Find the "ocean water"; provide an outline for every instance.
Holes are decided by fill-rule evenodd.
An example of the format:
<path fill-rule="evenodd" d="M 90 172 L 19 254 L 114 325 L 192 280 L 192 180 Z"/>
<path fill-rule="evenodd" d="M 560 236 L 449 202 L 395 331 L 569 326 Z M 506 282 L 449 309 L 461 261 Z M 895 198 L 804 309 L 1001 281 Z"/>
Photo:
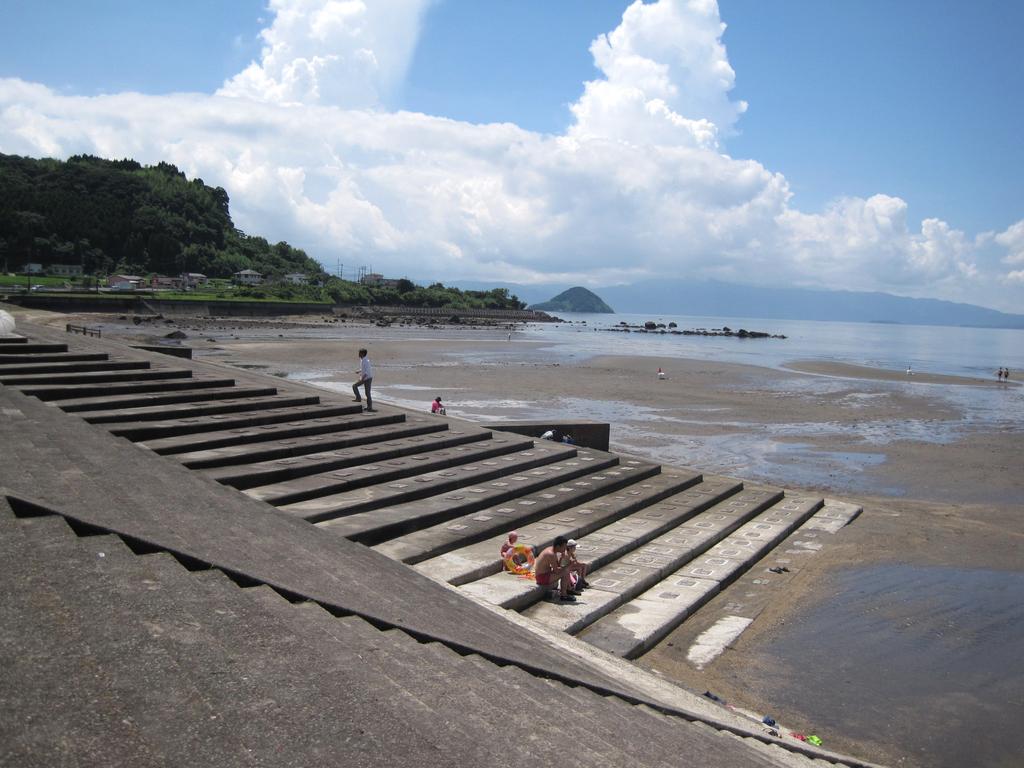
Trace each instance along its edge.
<path fill-rule="evenodd" d="M 707 359 L 777 368 L 799 360 L 839 362 L 893 370 L 905 370 L 908 365 L 918 372 L 990 378 L 1001 365 L 1017 373 L 1017 380 L 1024 380 L 1024 330 L 862 323 L 778 320 L 750 318 L 665 315 L 558 313 L 570 323 L 531 325 L 516 338 L 549 341 L 557 348 L 583 355 L 618 354 L 671 358 Z M 676 322 L 677 330 L 726 327 L 785 335 L 787 339 L 753 339 L 610 332 L 622 322 L 641 326 L 647 320 L 666 324 Z"/>
<path fill-rule="evenodd" d="M 1020 630 L 1024 625 L 1024 573 L 939 566 L 925 567 L 897 563 L 847 569 L 834 573 L 820 586 L 821 598 L 797 620 L 783 624 L 770 642 L 756 652 L 771 703 L 802 715 L 826 740 L 829 733 L 842 733 L 846 738 L 885 745 L 911 758 L 915 764 L 939 768 L 982 767 L 1007 768 L 1024 764 L 1024 731 L 1018 726 L 1024 713 L 1024 640 Z"/>
<path fill-rule="evenodd" d="M 522 392 L 515 400 L 479 398 L 468 392 L 452 391 L 449 412 L 473 420 L 588 418 L 612 423 L 612 448 L 672 465 L 698 466 L 707 471 L 782 484 L 831 487 L 838 493 L 872 492 L 901 497 L 909 492 L 906 483 L 881 485 L 874 470 L 887 462 L 890 445 L 903 440 L 950 444 L 970 434 L 1024 432 L 1024 386 L 956 386 L 928 383 L 902 376 L 890 381 L 860 381 L 860 391 L 850 393 L 849 381 L 837 376 L 811 375 L 759 382 L 764 392 L 817 398 L 841 396 L 845 407 L 856 408 L 897 395 L 928 398 L 937 413 L 956 413 L 956 417 L 937 417 L 808 421 L 780 424 L 768 419 L 739 424 L 729 412 L 682 414 L 639 408 L 627 399 L 592 401 L 557 392 L 555 397 L 533 398 Z M 779 369 L 797 361 L 827 361 L 902 372 L 909 365 L 916 372 L 977 378 L 994 385 L 996 368 L 1009 367 L 1015 381 L 1024 382 L 1024 330 L 994 329 L 684 316 L 564 314 L 565 323 L 528 325 L 514 330 L 511 342 L 473 351 L 452 351 L 439 357 L 438 364 L 494 366 L 532 361 L 578 363 L 599 355 L 648 356 L 652 373 L 658 367 L 671 368 L 672 359 L 710 360 Z M 750 339 L 610 331 L 622 322 L 641 327 L 646 320 L 677 324 L 678 329 L 743 328 L 787 337 Z M 382 383 L 381 394 L 414 409 L 419 401 Z M 699 427 L 710 420 L 730 428 L 726 434 L 708 435 Z M 497 328 L 483 332 L 486 337 L 504 341 L 507 331 Z M 430 334 L 426 329 L 405 329 L 407 334 Z M 970 495 L 979 489 L 965 489 L 960 492 Z"/>

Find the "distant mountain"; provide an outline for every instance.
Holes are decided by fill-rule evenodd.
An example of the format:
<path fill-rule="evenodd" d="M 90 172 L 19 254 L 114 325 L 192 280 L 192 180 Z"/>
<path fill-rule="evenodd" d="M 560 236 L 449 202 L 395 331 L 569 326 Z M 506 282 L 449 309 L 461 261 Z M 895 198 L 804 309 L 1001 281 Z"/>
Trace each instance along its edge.
<path fill-rule="evenodd" d="M 613 309 L 609 306 L 596 294 L 585 288 L 577 286 L 564 291 L 548 301 L 531 305 L 530 309 L 548 312 L 555 311 L 585 313 L 614 313 Z"/>
<path fill-rule="evenodd" d="M 915 299 L 881 293 L 747 286 L 720 282 L 719 281 L 682 280 L 652 280 L 629 285 L 600 288 L 602 297 L 621 313 L 654 313 L 703 316 L 858 322 L 868 322 L 1003 328 L 1024 328 L 1024 315 L 1005 313 L 975 305 L 932 299 Z M 501 285 L 528 303 L 537 302 L 566 288 L 565 284 Z M 476 284 L 460 283 L 461 288 L 477 287 Z M 488 283 L 488 289 L 500 284 Z"/>
<path fill-rule="evenodd" d="M 783 319 L 1012 328 L 1024 328 L 1024 315 L 1005 313 L 975 305 L 932 299 L 916 299 L 875 292 L 832 291 L 797 288 L 774 288 L 731 284 L 714 281 L 658 280 L 601 289 L 602 293 L 622 311 L 635 313 L 658 312 L 669 314 L 750 317 L 768 319 Z"/>

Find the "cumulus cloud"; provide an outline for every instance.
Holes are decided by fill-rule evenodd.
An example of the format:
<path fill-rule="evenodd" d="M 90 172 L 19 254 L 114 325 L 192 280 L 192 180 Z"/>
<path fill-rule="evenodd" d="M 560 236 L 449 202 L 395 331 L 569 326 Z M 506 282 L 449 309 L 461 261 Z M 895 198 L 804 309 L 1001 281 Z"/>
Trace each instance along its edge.
<path fill-rule="evenodd" d="M 603 137 L 643 144 L 715 147 L 720 133 L 729 133 L 747 104 L 728 100 L 736 78 L 720 38 L 726 27 L 721 21 L 715 1 L 693 0 L 647 4 L 637 0 L 625 10 L 621 25 L 611 32 L 598 37 L 589 48 L 604 78 L 586 83 L 584 95 L 571 107 L 577 121 L 569 133 L 576 138 Z"/>
<path fill-rule="evenodd" d="M 379 107 L 404 76 L 414 49 L 422 17 L 431 0 L 270 0 L 269 8 L 274 14 L 273 24 L 260 32 L 264 45 L 260 59 L 226 82 L 218 94 L 277 103 L 323 104 L 351 108 Z"/>
<path fill-rule="evenodd" d="M 261 59 L 227 82 L 217 94 L 64 96 L 40 84 L 0 79 L 0 152 L 63 157 L 77 153 L 173 162 L 188 174 L 228 189 L 234 221 L 244 230 L 293 243 L 331 267 L 337 262 L 425 280 L 457 278 L 520 282 L 574 282 L 596 286 L 654 277 L 703 276 L 736 281 L 874 290 L 992 303 L 995 285 L 1008 309 L 1020 292 L 1022 270 L 1007 274 L 999 259 L 1012 266 L 1024 262 L 1024 221 L 1001 233 L 973 239 L 937 219 L 909 223 L 905 200 L 885 195 L 837 200 L 818 214 L 795 210 L 786 179 L 754 160 L 733 159 L 721 149 L 746 106 L 730 99 L 735 77 L 721 41 L 723 26 L 714 0 L 667 0 L 629 5 L 618 28 L 596 39 L 590 49 L 603 77 L 583 85 L 565 135 L 543 135 L 508 124 L 472 125 L 439 117 L 386 109 L 387 94 L 399 83 L 411 58 L 426 0 L 272 0 Z"/>
<path fill-rule="evenodd" d="M 1024 264 L 1024 219 L 1017 222 L 1003 232 L 994 237 L 995 242 L 1007 249 L 1008 253 L 1003 259 L 1003 263 L 1010 265 Z"/>

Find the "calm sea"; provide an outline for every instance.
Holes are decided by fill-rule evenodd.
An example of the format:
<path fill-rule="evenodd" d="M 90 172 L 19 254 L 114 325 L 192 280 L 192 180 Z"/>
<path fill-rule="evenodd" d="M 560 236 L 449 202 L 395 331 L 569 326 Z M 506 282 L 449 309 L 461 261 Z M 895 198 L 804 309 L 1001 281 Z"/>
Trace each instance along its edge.
<path fill-rule="evenodd" d="M 1018 380 L 1024 380 L 1024 330 L 861 323 L 778 320 L 750 318 L 665 315 L 557 313 L 571 324 L 533 325 L 517 337 L 556 341 L 556 346 L 586 354 L 622 354 L 669 358 L 709 359 L 777 368 L 797 360 L 833 361 L 903 371 L 908 365 L 921 372 L 991 378 L 998 367 L 1008 367 Z M 624 321 L 631 325 L 641 325 L 648 320 L 667 325 L 675 321 L 679 330 L 726 327 L 786 335 L 787 339 L 751 339 L 606 332 Z"/>

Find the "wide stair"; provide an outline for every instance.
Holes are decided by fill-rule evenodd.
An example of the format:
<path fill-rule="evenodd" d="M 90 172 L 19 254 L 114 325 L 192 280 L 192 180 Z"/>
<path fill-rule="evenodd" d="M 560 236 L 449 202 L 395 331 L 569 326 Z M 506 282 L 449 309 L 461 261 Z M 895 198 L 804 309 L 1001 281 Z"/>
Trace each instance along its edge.
<path fill-rule="evenodd" d="M 433 765 L 438 751 L 471 765 L 526 763 L 552 744 L 561 745 L 559 765 L 671 766 L 697 764 L 724 768 L 834 765 L 835 757 L 790 751 L 781 745 L 613 695 L 533 674 L 529 670 L 362 618 L 293 592 L 279 590 L 246 573 L 226 571 L 206 563 L 12 499 L 0 498 L 0 557 L 5 583 L 31 585 L 7 595 L 6 614 L 15 626 L 27 620 L 43 624 L 5 669 L 5 688 L 20 716 L 38 724 L 30 731 L 14 731 L 2 751 L 15 765 L 44 765 L 50 744 L 76 745 L 104 734 L 104 764 L 175 765 L 184 754 L 194 761 L 245 765 L 287 751 L 287 765 L 334 764 L 373 765 L 383 754 Z M 88 710 L 50 706 L 32 692 L 56 686 L 73 691 Z M 54 655 L 56 637 L 75 639 L 61 645 Z"/>
<path fill-rule="evenodd" d="M 513 611 L 551 630 L 567 633 L 616 656 L 632 659 L 644 654 L 783 542 L 837 532 L 861 511 L 854 505 L 659 465 L 596 450 L 541 441 L 426 414 L 413 414 L 379 404 L 375 414 L 343 399 L 263 375 L 161 356 L 90 338 L 69 337 L 70 345 L 49 339 L 0 339 L 0 385 L 21 391 L 193 471 L 202 481 L 219 483 L 317 527 L 325 534 L 361 543 L 474 600 Z M 508 531 L 515 529 L 521 542 L 542 549 L 560 535 L 578 540 L 578 559 L 590 564 L 589 588 L 573 603 L 558 602 L 532 581 L 504 572 L 497 553 Z M 379 676 L 400 668 L 411 680 L 416 674 L 399 661 L 412 640 L 351 619 L 334 619 L 316 605 L 288 606 L 292 621 L 314 626 L 341 645 L 374 648 L 363 659 Z M 460 724 L 468 749 L 476 729 L 501 725 L 483 722 L 472 704 L 499 690 L 534 696 L 546 683 L 520 671 L 467 669 L 490 663 L 424 645 L 440 676 L 453 664 L 468 679 L 458 711 L 471 713 Z M 594 757 L 643 747 L 604 737 L 564 723 L 583 754 Z M 640 734 L 658 728 L 659 714 L 630 708 Z M 224 590 L 223 578 L 192 576 L 193 589 Z M 266 589 L 253 592 L 264 611 L 282 599 Z M 562 693 L 570 710 L 584 694 L 577 689 Z M 173 564 L 163 563 L 161 572 L 169 579 Z M 437 682 L 421 680 L 424 692 Z"/>

